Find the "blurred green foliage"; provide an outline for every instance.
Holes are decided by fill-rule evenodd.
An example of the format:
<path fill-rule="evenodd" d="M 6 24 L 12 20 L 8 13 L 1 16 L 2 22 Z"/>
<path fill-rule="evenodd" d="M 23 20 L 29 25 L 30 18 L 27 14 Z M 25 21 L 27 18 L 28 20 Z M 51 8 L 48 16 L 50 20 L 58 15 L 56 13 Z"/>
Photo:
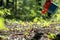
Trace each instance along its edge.
<path fill-rule="evenodd" d="M 51 33 L 49 33 L 48 36 L 48 38 L 54 39 L 56 36 L 55 34 Z"/>
<path fill-rule="evenodd" d="M 31 22 L 36 22 L 36 23 L 39 22 L 42 23 L 44 26 L 49 26 L 52 21 L 55 21 L 55 22 L 60 22 L 60 9 L 57 10 L 55 14 L 51 15 L 51 18 L 50 17 L 48 17 L 48 13 L 44 15 L 42 14 L 40 9 L 43 9 L 43 7 L 42 6 L 43 4 L 42 5 L 39 5 L 37 3 L 36 0 L 17 0 L 17 1 L 15 1 L 14 5 L 12 5 L 13 7 L 9 8 L 4 7 L 2 8 L 2 7 L 0 7 L 0 17 L 1 17 L 1 20 L 0 20 L 1 21 L 0 24 L 2 24 L 2 25 L 0 25 L 1 27 L 3 27 L 4 23 L 7 20 L 7 21 L 10 20 L 10 22 L 16 22 L 18 20 L 18 22 L 21 22 L 22 23 L 22 20 L 24 22 L 24 21 L 28 21 L 28 22 L 31 21 Z M 57 6 L 60 7 L 60 3 L 59 4 L 60 0 L 57 1 L 57 0 L 53 0 L 54 3 L 56 3 Z M 5 4 L 4 5 L 6 5 L 6 0 L 4 0 L 4 2 Z M 44 1 L 41 2 L 41 3 L 44 3 Z M 15 7 L 14 6 L 15 5 Z M 8 7 L 8 6 L 7 6 Z M 14 8 L 13 8 L 14 7 Z M 21 21 L 20 21 L 21 20 Z"/>
<path fill-rule="evenodd" d="M 6 4 L 6 0 L 4 0 L 4 6 L 1 6 L 0 9 L 0 30 L 9 30 L 9 29 L 5 27 L 5 23 L 6 21 L 10 23 L 14 23 L 18 22 L 19 24 L 23 24 L 25 26 L 28 24 L 30 24 L 31 27 L 30 28 L 32 28 L 32 24 L 35 23 L 39 24 L 41 28 L 42 27 L 49 27 L 49 26 L 52 22 L 53 24 L 58 22 L 59 24 L 60 22 L 60 0 L 53 0 L 53 4 L 54 3 L 59 7 L 57 11 L 56 9 L 56 13 L 52 15 L 50 16 L 52 17 L 48 17 L 48 13 L 44 15 L 41 13 L 41 9 L 43 9 L 43 7 L 44 1 L 41 2 L 42 5 L 38 5 L 36 1 L 37 0 L 19 0 L 15 1 L 14 5 L 11 5 L 14 7 L 9 7 L 7 6 L 9 8 L 6 8 Z M 55 34 L 51 33 L 50 34 L 49 32 L 48 37 L 53 39 L 55 36 Z M 30 33 L 27 32 L 24 34 L 28 35 Z M 21 28 L 17 28 L 15 29 L 21 30 Z M 26 30 L 30 29 L 28 28 L 26 28 Z M 12 0 L 9 1 L 12 2 Z M 35 28 L 37 27 L 35 26 L 34 26 Z M 27 23 L 27 24 L 26 25 L 26 23 Z M 56 27 L 56 29 L 57 29 L 57 28 Z M 4 36 L 3 37 L 4 39 Z"/>

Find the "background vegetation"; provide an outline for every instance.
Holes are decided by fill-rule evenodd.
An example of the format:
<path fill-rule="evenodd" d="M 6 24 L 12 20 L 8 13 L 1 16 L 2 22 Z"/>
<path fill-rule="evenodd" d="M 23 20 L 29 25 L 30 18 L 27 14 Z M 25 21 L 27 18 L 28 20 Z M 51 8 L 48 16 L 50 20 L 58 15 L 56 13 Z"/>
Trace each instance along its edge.
<path fill-rule="evenodd" d="M 56 10 L 56 13 L 51 15 L 51 17 L 48 16 L 48 13 L 44 15 L 41 13 L 41 10 L 43 7 L 42 6 L 44 4 L 44 1 L 41 2 L 41 5 L 38 5 L 37 1 L 36 0 L 17 0 L 17 1 L 14 1 L 13 6 L 12 3 L 8 5 L 6 5 L 6 0 L 4 0 L 4 5 L 0 6 L 0 30 L 10 30 L 8 29 L 9 27 L 6 28 L 5 25 L 7 21 L 8 23 L 16 23 L 17 22 L 18 24 L 23 24 L 24 26 L 26 26 L 26 23 L 30 24 L 30 27 L 32 24 L 37 23 L 37 24 L 40 24 L 40 26 L 39 27 L 48 27 L 50 24 L 56 24 L 56 23 L 60 23 L 60 3 L 59 2 L 60 2 L 60 0 L 53 0 L 53 3 L 55 3 L 59 7 L 58 10 Z M 50 35 L 48 35 L 48 36 L 53 38 L 52 36 L 54 36 L 54 34 L 50 34 Z M 10 2 L 13 2 L 12 0 L 10 0 Z M 28 28 L 25 28 L 28 29 Z M 51 35 L 53 35 L 51 36 Z M 57 28 L 58 29 L 58 28 Z"/>

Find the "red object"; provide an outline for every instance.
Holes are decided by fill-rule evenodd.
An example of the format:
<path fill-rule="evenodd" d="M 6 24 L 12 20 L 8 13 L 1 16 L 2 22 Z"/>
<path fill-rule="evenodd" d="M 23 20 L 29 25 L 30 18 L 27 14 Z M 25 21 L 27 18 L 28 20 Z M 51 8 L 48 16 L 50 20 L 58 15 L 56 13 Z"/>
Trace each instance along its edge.
<path fill-rule="evenodd" d="M 42 9 L 42 14 L 46 14 L 47 10 L 48 9 L 44 9 L 43 11 Z"/>
<path fill-rule="evenodd" d="M 42 14 L 46 14 L 46 13 L 48 10 L 51 4 L 52 0 L 46 0 L 46 2 L 44 6 L 44 9 L 42 10 Z"/>

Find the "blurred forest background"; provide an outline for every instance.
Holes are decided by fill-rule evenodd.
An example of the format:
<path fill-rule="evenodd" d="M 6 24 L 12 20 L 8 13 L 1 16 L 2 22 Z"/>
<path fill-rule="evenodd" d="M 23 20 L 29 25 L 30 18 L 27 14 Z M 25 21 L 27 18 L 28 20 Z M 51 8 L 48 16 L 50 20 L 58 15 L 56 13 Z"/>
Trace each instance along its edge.
<path fill-rule="evenodd" d="M 2 0 L 2 4 L 0 4 L 0 29 L 4 29 L 5 27 L 4 26 L 5 22 L 10 22 L 8 23 L 12 22 L 11 23 L 17 22 L 20 23 L 25 22 L 29 22 L 38 23 L 38 22 L 43 24 L 47 26 L 48 25 L 52 22 L 52 21 L 56 23 L 59 22 L 60 22 L 60 2 L 59 4 L 60 0 L 56 1 L 58 0 L 53 0 L 53 4 L 54 2 L 59 8 L 59 9 L 55 11 L 57 12 L 50 17 L 52 18 L 48 17 L 48 15 L 47 14 L 43 15 L 42 16 L 41 10 L 43 7 L 42 6 L 44 2 L 44 0 L 40 3 L 42 3 L 42 5 L 38 5 L 37 1 L 35 0 L 8 0 L 10 1 L 6 0 Z"/>
<path fill-rule="evenodd" d="M 38 4 L 38 2 L 36 0 L 0 0 L 0 32 L 1 30 L 8 30 L 12 28 L 15 28 L 16 27 L 16 24 L 13 23 L 18 23 L 20 25 L 20 24 L 27 28 L 26 29 L 30 29 L 34 27 L 36 28 L 36 27 L 49 27 L 50 26 L 50 24 L 53 24 L 53 28 L 56 28 L 57 30 L 59 30 L 60 26 L 56 26 L 56 25 L 54 25 L 54 24 L 60 24 L 60 0 L 53 0 L 53 3 L 55 3 L 59 7 L 58 10 L 56 10 L 56 13 L 51 15 L 51 17 L 48 16 L 48 13 L 44 14 L 43 16 L 42 12 L 41 12 L 43 8 L 43 4 L 44 4 L 45 0 L 43 0 L 41 1 L 41 5 Z M 21 27 L 21 28 L 20 27 L 17 27 L 18 30 L 21 30 L 21 28 L 22 28 L 23 31 L 23 27 Z M 54 34 L 49 35 L 53 38 Z M 10 25 L 14 24 L 13 26 Z M 7 26 L 8 24 L 9 26 Z M 55 32 L 55 30 L 53 30 Z M 26 26 L 26 25 L 28 25 Z M 35 24 L 36 23 L 36 24 Z M 19 28 L 20 28 L 20 29 Z M 24 28 L 25 29 L 25 28 Z M 28 33 L 27 33 L 28 34 Z M 52 35 L 52 36 L 51 35 Z"/>
<path fill-rule="evenodd" d="M 35 0 L 8 0 L 10 1 L 6 0 L 1 0 L 3 1 L 1 5 L 0 3 L 0 27 L 2 28 L 4 24 L 6 21 L 9 22 L 16 22 L 17 20 L 18 23 L 25 22 L 37 22 L 35 23 L 39 22 L 43 24 L 44 21 L 45 25 L 47 23 L 48 24 L 52 22 L 52 21 L 56 22 L 60 22 L 60 2 L 59 4 L 60 0 L 56 1 L 58 0 L 53 0 L 53 4 L 54 3 L 59 7 L 57 11 L 56 9 L 56 13 L 52 15 L 50 16 L 52 17 L 48 17 L 48 13 L 44 15 L 41 13 L 42 8 L 43 9 L 42 5 L 44 4 L 44 0 L 42 0 L 41 5 L 38 5 L 38 2 Z"/>

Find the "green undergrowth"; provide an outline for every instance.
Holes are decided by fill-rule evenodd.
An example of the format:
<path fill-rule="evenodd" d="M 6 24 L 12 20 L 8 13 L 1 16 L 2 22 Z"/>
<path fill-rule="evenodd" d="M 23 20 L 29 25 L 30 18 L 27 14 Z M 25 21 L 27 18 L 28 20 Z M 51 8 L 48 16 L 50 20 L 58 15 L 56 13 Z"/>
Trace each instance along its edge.
<path fill-rule="evenodd" d="M 29 0 L 30 1 L 18 0 L 17 2 L 18 2 L 17 8 L 18 7 L 18 13 L 15 13 L 10 11 L 11 8 L 10 9 L 4 8 L 4 9 L 0 9 L 0 29 L 3 29 L 4 30 L 5 29 L 4 23 L 5 24 L 5 21 L 9 22 L 9 23 L 16 23 L 17 22 L 18 24 L 21 24 L 24 23 L 25 24 L 27 22 L 31 24 L 34 24 L 34 23 L 40 24 L 41 25 L 41 27 L 48 27 L 52 22 L 53 24 L 60 23 L 60 9 L 56 10 L 56 13 L 52 15 L 52 17 L 51 18 L 46 18 L 46 16 L 48 17 L 47 15 L 42 15 L 41 11 L 38 10 L 40 8 L 37 8 L 37 6 L 41 7 L 42 6 L 36 5 L 36 3 L 35 3 L 36 1 L 31 0 L 31 1 Z M 56 3 L 58 7 L 60 7 L 60 3 L 59 3 L 59 0 L 58 1 L 53 0 L 54 3 Z M 12 19 L 9 19 L 9 18 L 5 18 L 6 15 L 7 15 L 13 18 Z M 17 15 L 17 18 L 15 18 L 15 15 Z M 30 2 L 28 4 L 26 2 Z M 27 5 L 24 5 L 24 3 Z M 25 2 L 23 3 L 23 2 Z M 22 3 L 20 4 L 20 3 Z M 30 4 L 32 4 L 30 5 Z M 19 11 L 19 10 L 21 10 Z M 20 16 L 18 17 L 18 16 Z M 44 16 L 44 18 L 43 17 Z M 20 17 L 20 19 L 19 18 Z M 35 6 L 36 6 L 36 7 Z M 23 10 L 23 11 L 22 11 Z M 11 15 L 12 15 L 12 16 Z M 13 16 L 13 17 L 12 16 Z M 18 18 L 18 19 L 17 19 Z M 45 19 L 44 19 L 45 18 Z"/>

